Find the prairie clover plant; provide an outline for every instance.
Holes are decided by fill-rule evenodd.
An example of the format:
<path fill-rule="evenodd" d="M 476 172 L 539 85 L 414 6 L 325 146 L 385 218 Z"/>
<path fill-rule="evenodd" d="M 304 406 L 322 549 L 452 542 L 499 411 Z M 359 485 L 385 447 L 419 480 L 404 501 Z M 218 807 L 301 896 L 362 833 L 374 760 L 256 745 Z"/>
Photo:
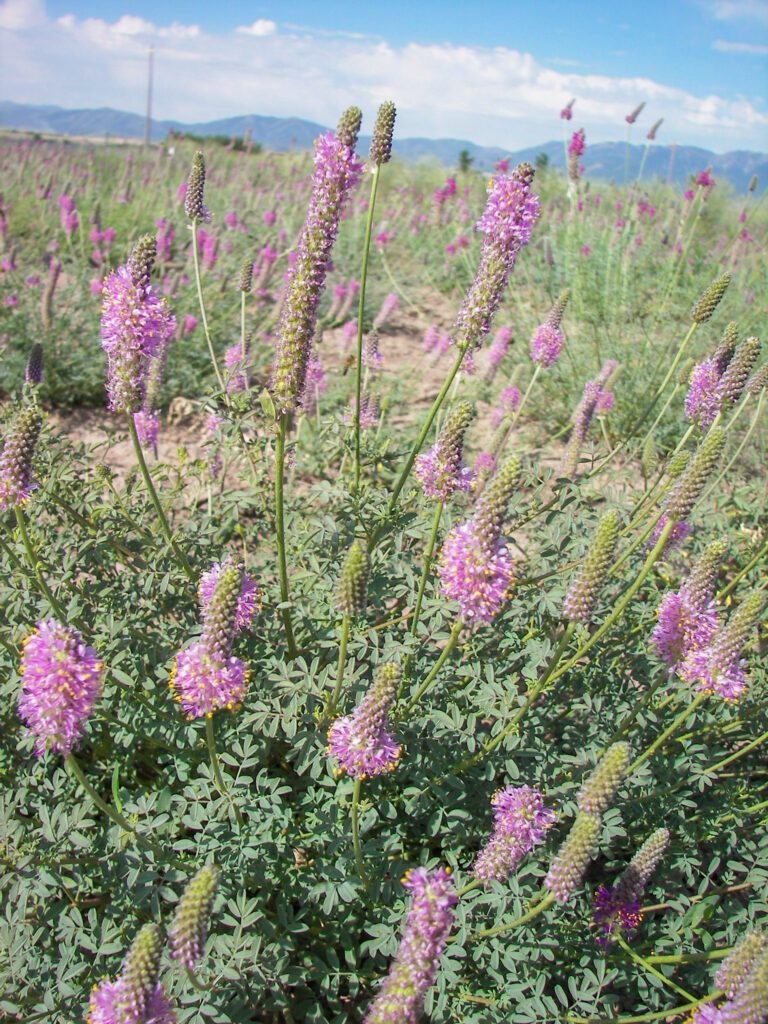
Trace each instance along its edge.
<path fill-rule="evenodd" d="M 0 1016 L 15 1021 L 100 1024 L 449 1022 L 693 1020 L 700 1024 L 765 1024 L 768 1001 L 765 832 L 768 711 L 764 658 L 766 515 L 763 470 L 767 365 L 760 341 L 768 218 L 755 193 L 734 194 L 707 168 L 617 185 L 585 169 L 585 131 L 572 132 L 573 99 L 563 93 L 552 108 L 567 128 L 562 169 L 499 161 L 489 180 L 462 158 L 460 170 L 408 164 L 398 152 L 395 104 L 383 102 L 367 124 L 353 105 L 310 151 L 263 151 L 254 139 L 170 139 L 160 147 L 70 145 L 13 134 L 0 146 L 0 390 L 0 682 L 2 726 L 0 745 Z"/>

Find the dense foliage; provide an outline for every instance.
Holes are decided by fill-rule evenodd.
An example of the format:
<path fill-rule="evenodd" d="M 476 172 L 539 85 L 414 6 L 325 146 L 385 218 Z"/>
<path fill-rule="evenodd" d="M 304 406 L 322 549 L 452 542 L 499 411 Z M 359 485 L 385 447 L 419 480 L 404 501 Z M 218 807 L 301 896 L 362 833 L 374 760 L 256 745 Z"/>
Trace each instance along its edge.
<path fill-rule="evenodd" d="M 75 1022 L 103 1020 L 340 1022 L 419 1019 L 446 1022 L 585 1022 L 675 1019 L 700 1003 L 739 999 L 714 972 L 736 943 L 767 920 L 766 675 L 760 660 L 766 579 L 765 368 L 756 339 L 766 308 L 765 214 L 754 191 L 738 198 L 704 172 L 683 196 L 660 182 L 591 186 L 580 175 L 502 168 L 489 184 L 473 172 L 400 165 L 380 142 L 364 174 L 352 153 L 359 123 L 347 116 L 311 157 L 212 148 L 201 161 L 183 140 L 146 150 L 4 140 L 1 156 L 3 449 L 0 455 L 2 720 L 0 1010 L 9 1020 Z M 69 407 L 104 407 L 110 375 L 106 437 L 74 442 L 47 417 Z M 166 428 L 158 414 L 180 395 L 192 401 L 185 444 L 158 460 Z M 757 938 L 751 986 L 766 995 Z M 129 436 L 134 454 L 128 470 L 112 456 Z"/>

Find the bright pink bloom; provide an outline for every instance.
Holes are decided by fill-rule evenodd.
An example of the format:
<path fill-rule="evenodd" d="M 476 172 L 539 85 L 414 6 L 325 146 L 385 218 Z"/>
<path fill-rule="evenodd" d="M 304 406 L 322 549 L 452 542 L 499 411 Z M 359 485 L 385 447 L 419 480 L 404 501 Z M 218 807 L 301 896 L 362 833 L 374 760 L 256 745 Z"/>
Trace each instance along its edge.
<path fill-rule="evenodd" d="M 553 825 L 556 818 L 555 812 L 544 805 L 542 793 L 528 785 L 516 788 L 510 786 L 495 793 L 491 801 L 494 808 L 495 822 L 493 835 L 475 861 L 474 874 L 486 883 L 492 880 L 504 881 L 515 871 L 524 857 L 543 840 L 548 829 Z"/>
<path fill-rule="evenodd" d="M 19 715 L 36 738 L 35 753 L 40 756 L 49 749 L 67 756 L 81 738 L 87 721 L 102 690 L 104 667 L 95 650 L 86 644 L 77 630 L 50 619 L 38 622 L 36 628 L 24 642 L 21 670 L 23 690 L 18 707 Z"/>

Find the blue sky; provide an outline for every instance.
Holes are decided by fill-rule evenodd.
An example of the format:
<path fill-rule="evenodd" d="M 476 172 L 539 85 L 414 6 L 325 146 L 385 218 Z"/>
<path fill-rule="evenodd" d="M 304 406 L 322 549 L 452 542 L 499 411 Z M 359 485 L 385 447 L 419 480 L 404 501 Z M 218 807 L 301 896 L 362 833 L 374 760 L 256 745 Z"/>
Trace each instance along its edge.
<path fill-rule="evenodd" d="M 385 97 L 396 100 L 401 134 L 460 138 L 517 149 L 560 136 L 559 110 L 573 95 L 577 99 L 570 128 L 583 127 L 592 141 L 625 137 L 624 115 L 643 100 L 648 105 L 633 131 L 638 142 L 656 118 L 666 118 L 658 141 L 697 144 L 719 151 L 737 148 L 768 150 L 768 0 L 624 0 L 505 0 L 460 4 L 434 0 L 391 0 L 377 4 L 336 0 L 289 2 L 166 3 L 161 0 L 1 0 L 0 5 L 0 60 L 3 64 L 2 99 L 76 106 L 108 105 L 136 111 L 143 110 L 143 76 L 147 45 L 157 50 L 155 116 L 200 121 L 246 113 L 293 115 L 332 124 L 344 106 L 356 101 L 368 116 Z"/>

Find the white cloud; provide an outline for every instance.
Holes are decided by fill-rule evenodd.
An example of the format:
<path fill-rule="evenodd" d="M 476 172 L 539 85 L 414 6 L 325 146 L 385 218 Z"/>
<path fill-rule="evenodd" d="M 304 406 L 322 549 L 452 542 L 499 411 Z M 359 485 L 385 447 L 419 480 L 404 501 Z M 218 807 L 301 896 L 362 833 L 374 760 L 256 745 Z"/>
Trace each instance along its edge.
<path fill-rule="evenodd" d="M 44 0 L 5 0 L 0 6 L 0 28 L 11 30 L 27 29 L 44 23 L 46 19 Z"/>
<path fill-rule="evenodd" d="M 274 21 L 267 19 L 258 19 L 248 26 L 240 26 L 236 28 L 236 32 L 242 34 L 260 37 L 272 35 L 276 32 L 277 26 Z"/>
<path fill-rule="evenodd" d="M 175 23 L 163 27 L 128 13 L 113 24 L 99 18 L 79 19 L 71 15 L 35 22 L 42 8 L 29 0 L 8 0 L 0 9 L 0 46 L 3 50 L 5 98 L 20 102 L 51 103 L 72 107 L 96 106 L 90 82 L 99 82 L 98 105 L 136 111 L 143 110 L 148 45 L 155 46 L 155 115 L 160 119 L 199 122 L 250 113 L 301 117 L 327 125 L 335 124 L 341 111 L 354 102 L 363 109 L 369 129 L 379 102 L 392 98 L 398 107 L 398 135 L 458 138 L 513 149 L 536 145 L 561 134 L 560 108 L 576 96 L 573 127 L 584 127 L 591 143 L 625 136 L 624 117 L 643 100 L 648 104 L 634 135 L 641 140 L 643 125 L 665 117 L 662 140 L 699 144 L 715 149 L 768 148 L 768 114 L 749 100 L 697 95 L 647 78 L 613 77 L 538 61 L 534 56 L 502 46 L 484 48 L 446 44 L 390 44 L 383 39 L 339 33 L 320 33 L 261 20 L 225 35 L 204 33 L 198 26 Z"/>
<path fill-rule="evenodd" d="M 768 54 L 768 45 L 733 41 L 717 40 L 712 44 L 714 49 L 723 52 L 729 53 L 764 56 Z"/>
<path fill-rule="evenodd" d="M 763 0 L 710 0 L 707 6 L 714 18 L 723 21 L 755 21 L 768 24 L 768 4 Z"/>

